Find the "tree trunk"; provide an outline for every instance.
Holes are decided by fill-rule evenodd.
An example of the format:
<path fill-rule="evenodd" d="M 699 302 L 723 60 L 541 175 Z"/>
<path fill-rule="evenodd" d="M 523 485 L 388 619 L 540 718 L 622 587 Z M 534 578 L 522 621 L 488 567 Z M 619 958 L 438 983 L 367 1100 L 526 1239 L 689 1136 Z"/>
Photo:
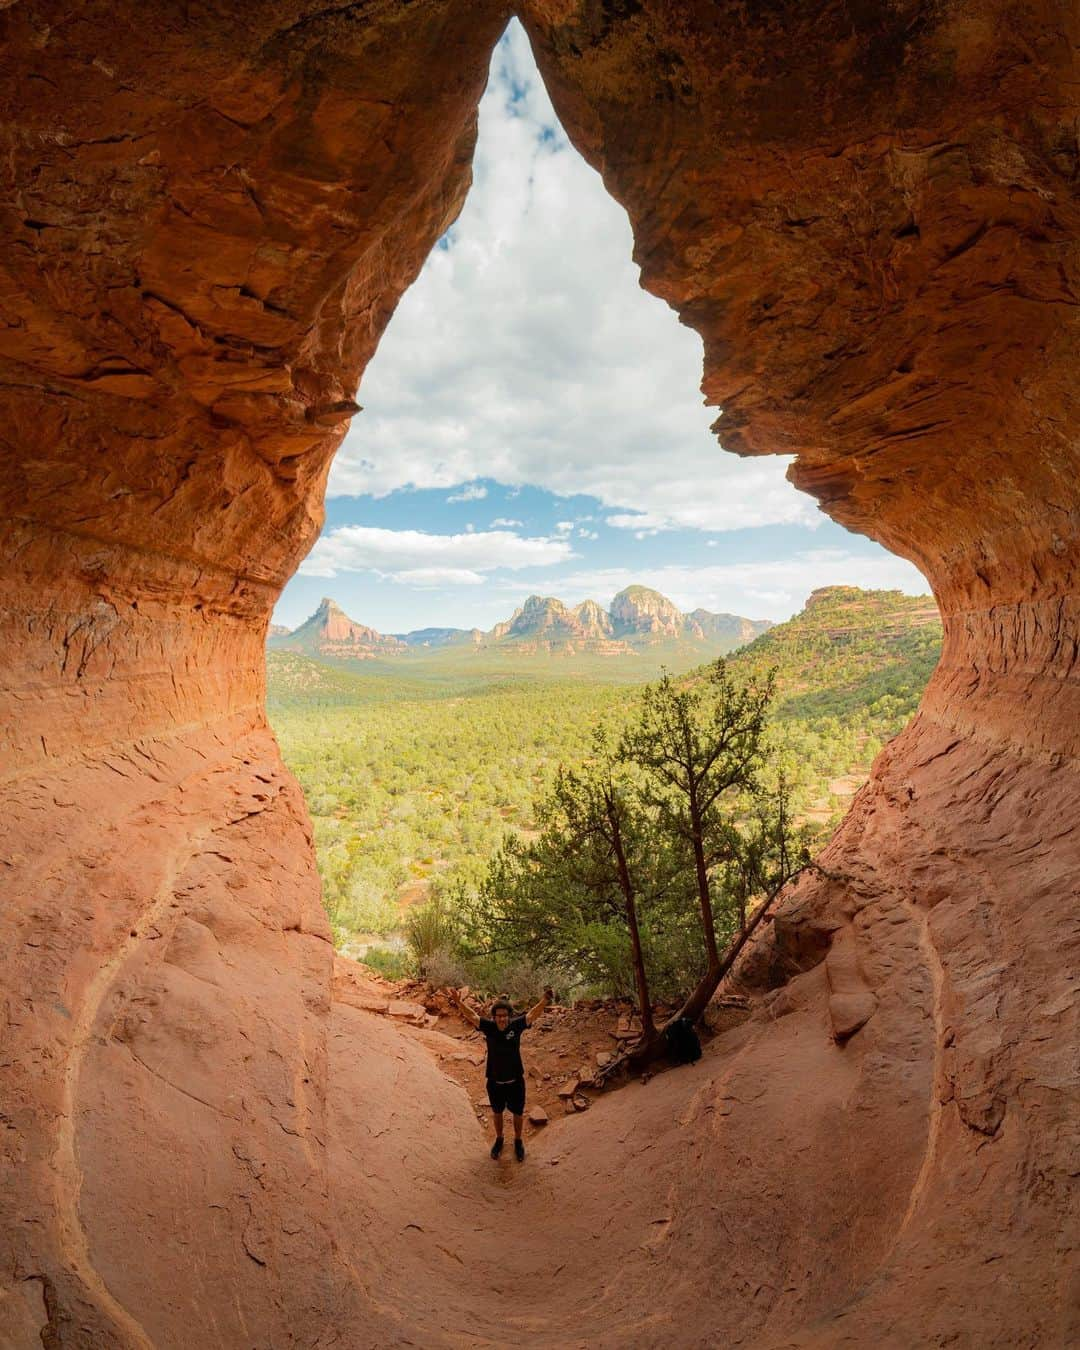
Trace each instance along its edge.
<path fill-rule="evenodd" d="M 748 941 L 767 914 L 780 892 L 778 890 L 765 899 L 749 921 L 745 923 L 729 945 L 722 960 L 718 961 L 715 967 L 710 966 L 696 988 L 687 999 L 675 1017 L 684 1017 L 693 1022 L 698 1022 L 721 981 L 729 972 Z"/>
<path fill-rule="evenodd" d="M 657 1035 L 652 1013 L 651 1002 L 640 937 L 633 884 L 631 880 L 623 846 L 618 818 L 609 801 L 609 821 L 612 827 L 612 838 L 618 871 L 620 887 L 623 894 L 632 947 L 632 956 L 644 1037 L 649 1040 Z"/>
<path fill-rule="evenodd" d="M 701 820 L 695 803 L 691 802 L 692 847 L 694 855 L 697 886 L 708 964 L 710 972 L 719 964 L 719 960 L 707 867 L 705 862 Z"/>
<path fill-rule="evenodd" d="M 748 941 L 766 916 L 780 892 L 779 889 L 764 900 L 759 908 L 731 942 L 722 959 L 710 967 L 676 1014 L 651 1036 L 646 1035 L 636 1047 L 607 1068 L 611 1070 L 626 1064 L 633 1069 L 639 1069 L 663 1056 L 666 1050 L 665 1030 L 678 1018 L 685 1017 L 694 1024 L 700 1019 L 723 978 L 728 974 Z"/>
<path fill-rule="evenodd" d="M 643 1033 L 646 1039 L 654 1037 L 656 1033 L 642 950 L 634 900 L 631 896 L 627 901 L 627 916 L 631 937 L 633 961 Z"/>

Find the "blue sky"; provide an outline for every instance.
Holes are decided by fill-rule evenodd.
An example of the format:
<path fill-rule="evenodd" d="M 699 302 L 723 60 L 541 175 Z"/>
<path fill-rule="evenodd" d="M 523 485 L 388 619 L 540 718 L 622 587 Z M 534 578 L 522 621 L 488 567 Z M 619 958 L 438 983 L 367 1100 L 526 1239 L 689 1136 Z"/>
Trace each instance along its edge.
<path fill-rule="evenodd" d="M 474 182 L 463 211 L 399 306 L 362 381 L 361 405 L 331 471 L 325 530 L 278 603 L 275 619 L 294 627 L 328 594 L 356 619 L 387 632 L 431 625 L 490 627 L 533 592 L 606 602 L 624 585 L 637 581 L 661 589 L 680 605 L 786 619 L 816 586 L 845 583 L 923 593 L 928 589 L 916 568 L 829 521 L 785 480 L 786 458 L 740 459 L 719 450 L 700 391 L 701 342 L 664 303 L 640 289 L 627 216 L 564 137 L 534 65 L 525 35 L 515 20 L 497 47 L 481 109 Z"/>

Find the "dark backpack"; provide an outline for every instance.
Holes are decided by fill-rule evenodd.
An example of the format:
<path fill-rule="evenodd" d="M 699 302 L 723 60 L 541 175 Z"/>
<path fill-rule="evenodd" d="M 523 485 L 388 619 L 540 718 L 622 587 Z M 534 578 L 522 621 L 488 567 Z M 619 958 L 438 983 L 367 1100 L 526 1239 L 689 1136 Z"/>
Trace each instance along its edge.
<path fill-rule="evenodd" d="M 674 1020 L 665 1030 L 669 1056 L 675 1063 L 686 1064 L 695 1062 L 701 1058 L 702 1052 L 700 1040 L 691 1021 L 683 1016 Z"/>

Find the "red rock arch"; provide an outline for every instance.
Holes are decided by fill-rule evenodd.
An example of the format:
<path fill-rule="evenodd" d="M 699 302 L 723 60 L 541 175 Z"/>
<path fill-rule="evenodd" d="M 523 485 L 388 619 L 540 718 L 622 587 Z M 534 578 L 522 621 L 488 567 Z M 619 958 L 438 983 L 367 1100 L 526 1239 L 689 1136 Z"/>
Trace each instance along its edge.
<path fill-rule="evenodd" d="M 328 6 L 281 0 L 184 12 L 167 6 L 15 4 L 0 12 L 5 41 L 0 356 L 4 406 L 2 964 L 0 1325 L 15 1345 L 316 1343 L 337 1327 L 351 1346 L 493 1334 L 483 1290 L 427 1253 L 365 1246 L 364 1230 L 420 1185 L 415 1176 L 373 1180 L 347 1146 L 352 1104 L 376 1090 L 391 1049 L 376 1035 L 362 1073 L 333 1101 L 330 955 L 304 811 L 263 718 L 262 638 L 273 599 L 318 530 L 324 480 L 362 370 L 397 300 L 463 199 L 486 61 L 507 9 L 457 0 Z M 1069 1319 L 1069 1112 L 1076 1104 L 1077 727 L 1076 14 L 1052 4 L 741 5 L 533 0 L 520 8 L 566 128 L 631 215 L 643 280 L 705 338 L 705 380 L 727 450 L 798 453 L 793 475 L 833 516 L 920 563 L 946 616 L 945 655 L 913 726 L 884 753 L 827 856 L 836 879 L 795 893 L 776 928 L 778 969 L 829 943 L 828 960 L 784 988 L 752 1046 L 672 1143 L 666 1196 L 685 1200 L 661 1271 L 635 1246 L 620 1255 L 621 1288 L 601 1296 L 604 1270 L 581 1259 L 562 1290 L 522 1289 L 535 1344 L 565 1344 L 600 1300 L 599 1343 L 672 1343 L 662 1309 L 698 1309 L 687 1344 L 739 1334 L 756 1344 L 1063 1344 L 1080 1333 Z M 750 1097 L 740 1121 L 759 1147 L 748 1152 L 714 1123 Z M 404 1270 L 416 1295 L 388 1308 L 374 1284 Z M 638 1202 L 613 1173 L 600 1189 L 629 1215 Z M 723 1297 L 701 1291 L 700 1267 L 728 1272 Z M 446 1212 L 447 1229 L 463 1244 L 470 1216 Z M 416 1090 L 440 1091 L 414 1064 Z"/>

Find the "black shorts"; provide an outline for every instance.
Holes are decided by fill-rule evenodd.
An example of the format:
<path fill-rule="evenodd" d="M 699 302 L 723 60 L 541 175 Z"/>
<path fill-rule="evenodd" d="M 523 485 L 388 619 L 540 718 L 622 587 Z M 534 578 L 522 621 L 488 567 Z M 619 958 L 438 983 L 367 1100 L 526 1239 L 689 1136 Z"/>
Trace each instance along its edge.
<path fill-rule="evenodd" d="M 498 1113 L 508 1110 L 515 1115 L 523 1115 L 526 1095 L 526 1085 L 523 1077 L 506 1083 L 501 1083 L 491 1080 L 487 1081 L 488 1099 L 493 1112 Z"/>

